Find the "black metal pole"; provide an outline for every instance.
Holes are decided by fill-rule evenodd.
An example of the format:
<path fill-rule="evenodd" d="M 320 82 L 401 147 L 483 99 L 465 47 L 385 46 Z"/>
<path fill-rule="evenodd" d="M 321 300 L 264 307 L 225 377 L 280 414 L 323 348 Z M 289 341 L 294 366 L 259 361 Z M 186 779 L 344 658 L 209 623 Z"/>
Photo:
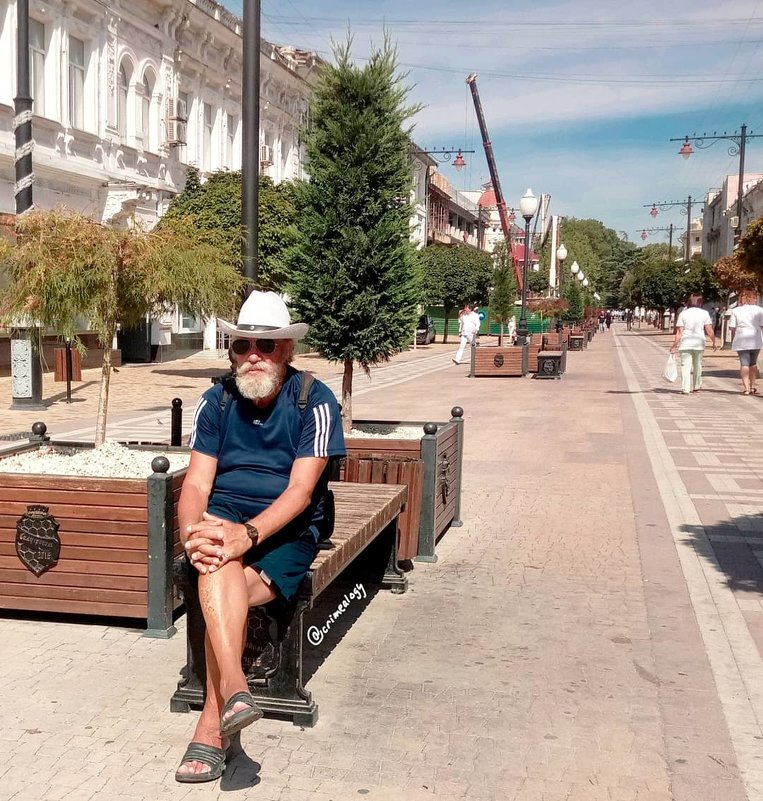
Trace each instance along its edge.
<path fill-rule="evenodd" d="M 171 405 L 171 439 L 170 444 L 173 446 L 180 446 L 182 443 L 182 425 L 183 403 L 181 398 L 173 398 Z"/>
<path fill-rule="evenodd" d="M 245 232 L 245 251 L 243 261 L 243 274 L 254 283 L 258 275 L 258 191 L 260 156 L 259 151 L 260 107 L 260 70 L 261 4 L 260 0 L 244 0 L 243 38 L 242 115 L 242 222 Z"/>
<path fill-rule="evenodd" d="M 671 222 L 669 229 L 669 241 L 668 262 L 672 261 L 672 246 L 674 226 Z"/>
<path fill-rule="evenodd" d="M 525 221 L 525 248 L 523 268 L 523 275 L 521 299 L 521 315 L 518 330 L 518 343 L 523 345 L 527 343 L 528 327 L 526 312 L 528 272 L 529 268 L 530 248 L 530 223 L 532 218 L 526 216 Z"/>
<path fill-rule="evenodd" d="M 17 218 L 33 208 L 33 184 L 34 180 L 32 156 L 33 149 L 32 126 L 32 111 L 33 101 L 30 91 L 29 30 L 29 0 L 17 0 L 17 52 L 16 95 L 14 101 L 15 151 L 15 207 Z M 42 370 L 35 340 L 39 331 L 24 327 L 13 330 L 11 340 L 12 400 L 10 409 L 43 409 L 42 396 Z"/>
<path fill-rule="evenodd" d="M 744 168 L 747 125 L 743 124 L 741 127 L 741 131 L 739 155 L 740 156 L 736 215 L 737 217 L 737 223 L 734 229 L 734 237 L 733 244 L 735 250 L 741 237 L 742 225 L 743 185 L 744 177 Z"/>
<path fill-rule="evenodd" d="M 32 160 L 32 112 L 33 100 L 30 93 L 29 30 L 29 0 L 17 0 L 17 88 L 14 100 L 15 118 L 15 177 L 16 181 L 15 194 L 16 214 L 21 215 L 33 207 L 33 183 L 34 179 Z"/>
<path fill-rule="evenodd" d="M 686 264 L 689 263 L 691 256 L 691 219 L 692 199 L 690 195 L 687 200 L 687 218 L 686 241 Z"/>
<path fill-rule="evenodd" d="M 65 342 L 65 359 L 66 381 L 66 403 L 72 403 L 71 392 L 71 387 L 73 371 L 71 341 L 68 337 Z"/>

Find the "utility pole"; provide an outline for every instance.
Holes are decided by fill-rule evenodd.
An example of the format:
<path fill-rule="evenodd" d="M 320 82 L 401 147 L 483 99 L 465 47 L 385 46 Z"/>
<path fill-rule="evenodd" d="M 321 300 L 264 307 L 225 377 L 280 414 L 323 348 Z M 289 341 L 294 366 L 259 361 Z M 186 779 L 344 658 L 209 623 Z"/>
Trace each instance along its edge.
<path fill-rule="evenodd" d="M 686 237 L 685 250 L 685 262 L 689 264 L 691 253 L 691 226 L 692 198 L 690 195 L 686 201 L 674 201 L 656 202 L 652 204 L 644 204 L 644 208 L 650 208 L 649 214 L 653 217 L 657 216 L 660 209 L 681 208 L 681 212 L 687 215 Z M 672 246 L 672 235 L 671 237 L 671 248 Z"/>

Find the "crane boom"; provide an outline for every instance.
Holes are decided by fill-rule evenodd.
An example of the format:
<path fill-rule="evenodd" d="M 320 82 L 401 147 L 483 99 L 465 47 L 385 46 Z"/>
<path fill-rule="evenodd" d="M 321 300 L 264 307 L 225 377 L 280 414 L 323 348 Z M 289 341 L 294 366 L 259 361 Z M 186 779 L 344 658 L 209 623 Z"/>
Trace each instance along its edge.
<path fill-rule="evenodd" d="M 477 75 L 473 73 L 467 77 L 466 82 L 470 87 L 471 92 L 479 125 L 492 184 L 495 195 L 500 222 L 509 255 L 511 255 L 511 224 L 509 220 L 507 206 L 502 193 L 491 142 L 489 136 L 476 81 Z M 514 270 L 520 293 L 522 289 L 523 278 L 521 267 L 514 262 Z M 529 243 L 525 243 L 526 248 Z"/>

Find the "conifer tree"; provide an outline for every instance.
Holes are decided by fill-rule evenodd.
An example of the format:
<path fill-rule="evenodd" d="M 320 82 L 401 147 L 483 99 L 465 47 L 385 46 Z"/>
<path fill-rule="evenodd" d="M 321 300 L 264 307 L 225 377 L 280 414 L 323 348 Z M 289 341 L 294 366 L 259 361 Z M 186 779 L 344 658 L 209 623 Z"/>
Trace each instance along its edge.
<path fill-rule="evenodd" d="M 564 286 L 563 293 L 563 297 L 569 304 L 568 308 L 561 314 L 562 319 L 568 322 L 579 322 L 583 320 L 584 314 L 584 299 L 578 280 L 569 280 Z"/>
<path fill-rule="evenodd" d="M 412 337 L 417 309 L 413 276 L 414 250 L 409 240 L 410 196 L 412 181 L 408 119 L 418 110 L 405 102 L 409 91 L 397 69 L 397 52 L 388 39 L 361 68 L 351 61 L 351 39 L 334 49 L 335 64 L 324 67 L 311 104 L 311 125 L 303 134 L 310 180 L 298 186 L 299 234 L 291 266 L 290 292 L 298 317 L 311 325 L 309 341 L 324 358 L 344 364 L 342 391 L 343 427 L 349 432 L 352 418 L 352 376 L 355 361 L 365 370 L 406 348 Z"/>
<path fill-rule="evenodd" d="M 495 321 L 500 323 L 499 346 L 503 346 L 503 327 L 515 314 L 517 294 L 518 290 L 511 258 L 508 253 L 505 241 L 501 241 L 496 247 L 494 253 L 496 264 L 493 275 L 493 287 L 490 298 L 490 311 Z"/>

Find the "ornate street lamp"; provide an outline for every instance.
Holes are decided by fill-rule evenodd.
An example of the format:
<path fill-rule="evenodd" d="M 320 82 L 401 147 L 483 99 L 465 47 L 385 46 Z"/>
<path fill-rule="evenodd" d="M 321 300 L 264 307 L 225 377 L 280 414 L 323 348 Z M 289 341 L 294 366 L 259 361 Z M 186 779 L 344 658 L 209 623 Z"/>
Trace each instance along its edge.
<path fill-rule="evenodd" d="M 260 73 L 261 0 L 244 0 L 242 83 L 242 221 L 245 232 L 245 249 L 243 263 L 243 274 L 254 283 L 258 276 L 258 219 L 259 183 Z"/>
<path fill-rule="evenodd" d="M 433 157 L 437 161 L 441 163 L 447 163 L 452 161 L 453 168 L 460 172 L 467 164 L 463 154 L 465 153 L 474 154 L 475 150 L 464 150 L 460 148 L 456 149 L 435 148 L 431 150 L 416 149 L 416 151 Z"/>
<path fill-rule="evenodd" d="M 528 333 L 528 326 L 526 313 L 528 274 L 531 244 L 530 239 L 530 223 L 538 209 L 539 201 L 528 187 L 526 194 L 520 199 L 520 211 L 525 221 L 524 259 L 521 304 L 521 315 L 517 332 L 517 342 L 522 345 L 527 344 Z"/>
<path fill-rule="evenodd" d="M 687 215 L 685 262 L 688 264 L 691 254 L 691 224 L 692 198 L 690 195 L 686 201 L 669 201 L 652 203 L 649 213 L 652 217 L 656 217 L 659 213 L 659 209 L 669 209 L 679 207 L 681 208 L 681 213 Z M 644 204 L 644 208 L 650 207 L 650 204 Z"/>
<path fill-rule="evenodd" d="M 556 257 L 558 262 L 559 288 L 559 297 L 561 297 L 563 282 L 563 266 L 568 254 L 567 249 L 563 243 L 560 244 L 556 251 Z"/>
<path fill-rule="evenodd" d="M 714 132 L 710 135 L 704 133 L 700 136 L 694 135 L 684 137 L 682 146 L 678 152 L 685 160 L 695 153 L 690 142 L 694 142 L 699 149 L 705 149 L 723 140 L 729 140 L 734 143 L 728 148 L 728 154 L 733 157 L 739 155 L 739 168 L 736 210 L 736 223 L 734 227 L 734 249 L 738 245 L 742 228 L 742 214 L 745 152 L 747 140 L 753 138 L 762 138 L 763 134 L 748 133 L 746 124 L 742 124 L 740 133 L 728 134 L 724 131 L 721 135 Z M 670 141 L 681 141 L 681 138 L 671 138 Z"/>
<path fill-rule="evenodd" d="M 576 276 L 579 272 L 580 268 L 576 260 L 574 260 L 571 266 L 571 273 Z"/>

